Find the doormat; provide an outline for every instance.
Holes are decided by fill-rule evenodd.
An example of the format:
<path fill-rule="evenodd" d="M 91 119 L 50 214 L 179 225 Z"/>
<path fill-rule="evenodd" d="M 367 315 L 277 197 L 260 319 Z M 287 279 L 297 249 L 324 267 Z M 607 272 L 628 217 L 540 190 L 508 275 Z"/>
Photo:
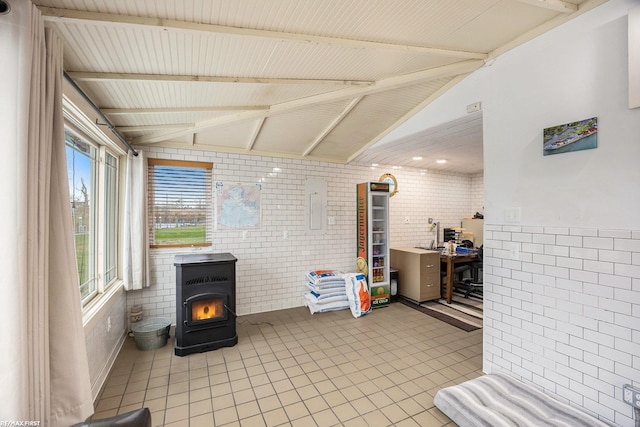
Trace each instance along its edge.
<path fill-rule="evenodd" d="M 436 302 L 430 302 L 419 304 L 400 298 L 399 297 L 398 302 L 432 317 L 465 331 L 468 332 L 474 331 L 482 328 L 481 321 L 474 317 L 458 311 L 452 308 L 446 307 Z"/>

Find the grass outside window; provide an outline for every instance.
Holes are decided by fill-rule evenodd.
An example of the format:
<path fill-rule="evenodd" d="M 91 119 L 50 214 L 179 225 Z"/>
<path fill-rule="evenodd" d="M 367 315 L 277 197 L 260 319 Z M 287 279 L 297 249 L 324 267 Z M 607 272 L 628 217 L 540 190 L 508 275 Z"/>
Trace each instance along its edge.
<path fill-rule="evenodd" d="M 174 247 L 211 246 L 212 212 L 212 164 L 204 162 L 177 161 L 158 159 L 148 159 L 149 216 L 149 236 L 151 248 Z"/>

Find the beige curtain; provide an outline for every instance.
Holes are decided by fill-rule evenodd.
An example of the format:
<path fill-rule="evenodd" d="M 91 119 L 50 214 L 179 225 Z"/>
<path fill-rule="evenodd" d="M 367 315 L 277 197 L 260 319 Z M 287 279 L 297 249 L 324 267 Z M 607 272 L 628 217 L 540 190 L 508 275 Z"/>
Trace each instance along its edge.
<path fill-rule="evenodd" d="M 123 254 L 123 282 L 126 290 L 138 290 L 149 286 L 149 250 L 147 226 L 147 164 L 143 152 L 139 149 L 137 157 L 129 150 L 127 161 L 125 177 L 124 235 Z"/>
<path fill-rule="evenodd" d="M 0 419 L 14 421 L 38 421 L 45 426 L 67 426 L 85 419 L 93 413 L 92 397 L 82 318 L 69 198 L 64 136 L 62 104 L 62 43 L 52 31 L 45 28 L 40 12 L 28 1 L 12 1 L 10 14 L 0 16 L 0 51 L 3 57 L 0 73 L 8 90 L 2 97 L 1 112 L 15 111 L 1 127 L 4 157 L 0 166 L 3 212 L 0 221 L 3 226 L 0 243 L 2 249 L 0 269 L 10 272 L 4 279 L 0 310 L 3 317 L 2 350 L 0 360 L 0 409 Z"/>

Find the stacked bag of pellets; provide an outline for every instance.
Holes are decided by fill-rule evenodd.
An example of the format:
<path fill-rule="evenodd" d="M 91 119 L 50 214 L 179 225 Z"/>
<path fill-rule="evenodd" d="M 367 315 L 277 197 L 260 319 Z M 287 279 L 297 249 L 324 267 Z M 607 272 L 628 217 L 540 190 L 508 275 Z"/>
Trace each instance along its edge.
<path fill-rule="evenodd" d="M 366 278 L 362 273 L 351 273 L 345 275 L 345 284 L 347 296 L 352 314 L 356 319 L 368 313 L 372 310 L 371 299 Z"/>
<path fill-rule="evenodd" d="M 332 270 L 317 270 L 306 273 L 307 281 L 306 286 L 310 292 L 305 294 L 305 304 L 309 309 L 311 313 L 322 312 L 346 309 L 350 307 L 349 301 L 346 293 L 345 276 L 340 272 Z"/>

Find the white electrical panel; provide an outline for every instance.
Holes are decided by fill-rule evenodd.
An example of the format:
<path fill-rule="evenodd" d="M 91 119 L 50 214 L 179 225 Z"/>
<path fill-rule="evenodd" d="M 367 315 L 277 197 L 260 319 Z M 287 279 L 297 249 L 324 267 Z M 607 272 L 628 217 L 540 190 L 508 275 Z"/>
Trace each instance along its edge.
<path fill-rule="evenodd" d="M 327 184 L 325 180 L 319 179 L 310 179 L 305 181 L 305 229 L 307 234 L 323 234 L 326 230 L 327 218 Z"/>

